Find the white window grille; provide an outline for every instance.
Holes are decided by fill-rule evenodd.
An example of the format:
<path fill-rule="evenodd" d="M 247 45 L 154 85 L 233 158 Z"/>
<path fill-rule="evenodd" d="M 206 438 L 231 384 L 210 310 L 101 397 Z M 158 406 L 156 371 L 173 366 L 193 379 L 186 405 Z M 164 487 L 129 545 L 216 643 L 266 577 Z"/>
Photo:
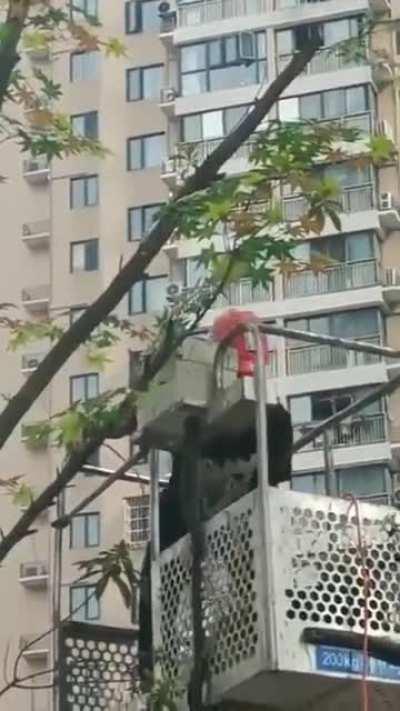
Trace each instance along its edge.
<path fill-rule="evenodd" d="M 149 495 L 142 495 L 140 496 L 130 497 L 125 499 L 125 538 L 128 543 L 134 547 L 143 545 L 149 539 L 150 515 L 150 499 Z"/>

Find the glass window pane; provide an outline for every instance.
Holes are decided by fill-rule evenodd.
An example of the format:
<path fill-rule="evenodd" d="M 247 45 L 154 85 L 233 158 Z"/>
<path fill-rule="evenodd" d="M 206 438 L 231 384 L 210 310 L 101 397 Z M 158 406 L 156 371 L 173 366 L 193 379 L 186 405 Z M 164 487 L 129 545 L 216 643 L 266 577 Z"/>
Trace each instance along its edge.
<path fill-rule="evenodd" d="M 279 119 L 284 122 L 289 121 L 297 121 L 299 118 L 299 99 L 300 98 L 296 97 L 280 100 L 279 105 Z"/>
<path fill-rule="evenodd" d="M 283 55 L 292 53 L 294 49 L 293 34 L 292 30 L 288 29 L 288 30 L 279 31 L 276 36 L 277 42 L 277 51 L 278 55 Z"/>
<path fill-rule="evenodd" d="M 143 99 L 152 100 L 159 100 L 160 98 L 162 80 L 163 70 L 163 66 L 156 66 L 143 69 Z"/>
<path fill-rule="evenodd" d="M 182 95 L 185 96 L 196 95 L 205 92 L 207 89 L 206 72 L 203 71 L 194 73 L 191 74 L 183 75 L 181 79 L 181 83 Z"/>
<path fill-rule="evenodd" d="M 183 117 L 182 128 L 183 135 L 182 136 L 183 141 L 189 142 L 193 142 L 198 141 L 202 139 L 202 125 L 201 114 L 196 114 L 192 115 Z"/>
<path fill-rule="evenodd" d="M 332 415 L 335 411 L 333 403 L 330 399 L 320 397 L 322 396 L 316 396 L 312 397 L 312 414 L 311 421 L 320 421 L 324 420 Z"/>
<path fill-rule="evenodd" d="M 99 514 L 89 514 L 87 517 L 87 546 L 98 546 L 100 542 L 99 539 Z"/>
<path fill-rule="evenodd" d="M 77 136 L 84 136 L 85 134 L 85 120 L 84 115 L 78 115 L 72 117 L 72 130 L 74 135 Z"/>
<path fill-rule="evenodd" d="M 85 185 L 83 179 L 73 179 L 71 182 L 71 208 L 80 208 L 84 206 L 85 194 Z"/>
<path fill-rule="evenodd" d="M 322 118 L 321 99 L 321 93 L 316 93 L 314 94 L 308 94 L 300 97 L 300 114 L 301 118 L 308 120 L 318 120 Z"/>
<path fill-rule="evenodd" d="M 368 110 L 368 94 L 365 86 L 359 86 L 357 87 L 352 87 L 346 90 L 347 108 L 347 113 L 351 114 L 354 113 L 361 113 Z"/>
<path fill-rule="evenodd" d="M 204 43 L 181 47 L 181 71 L 184 72 L 202 69 L 204 69 L 206 65 L 206 44 Z"/>
<path fill-rule="evenodd" d="M 136 313 L 142 313 L 144 310 L 144 295 L 143 282 L 138 282 L 132 286 L 129 296 L 129 313 L 133 314 Z"/>
<path fill-rule="evenodd" d="M 374 255 L 373 250 L 373 240 L 371 235 L 364 233 L 358 233 L 360 234 L 350 235 L 345 238 L 346 256 L 346 261 L 358 261 L 372 259 Z"/>
<path fill-rule="evenodd" d="M 223 120 L 223 114 L 222 110 L 217 111 L 207 112 L 203 114 L 203 139 L 206 140 L 210 139 L 223 137 L 224 133 Z"/>
<path fill-rule="evenodd" d="M 160 209 L 160 204 L 155 205 L 147 206 L 143 208 L 143 226 L 144 234 L 147 234 L 152 228 L 156 219 Z"/>
<path fill-rule="evenodd" d="M 87 206 L 93 206 L 98 204 L 98 179 L 96 175 L 87 179 L 86 184 L 87 193 L 86 198 L 86 202 Z"/>
<path fill-rule="evenodd" d="M 249 110 L 250 106 L 240 106 L 236 107 L 228 108 L 224 110 L 225 135 L 226 135 L 235 128 L 245 114 L 246 115 Z"/>
<path fill-rule="evenodd" d="M 72 270 L 73 272 L 77 271 L 81 271 L 85 269 L 85 247 L 84 243 L 79 243 L 77 244 L 72 244 Z"/>
<path fill-rule="evenodd" d="M 85 602 L 86 598 L 85 587 L 79 586 L 77 587 L 72 587 L 70 590 L 70 612 L 73 613 L 73 619 L 76 621 L 83 621 L 86 619 L 85 610 Z"/>
<path fill-rule="evenodd" d="M 134 32 L 138 30 L 138 6 L 136 0 L 131 0 L 125 4 L 125 12 L 126 32 Z"/>
<path fill-rule="evenodd" d="M 344 90 L 337 90 L 331 91 L 323 92 L 322 96 L 323 100 L 324 116 L 326 118 L 333 118 L 342 117 L 346 113 L 345 100 L 345 94 Z"/>
<path fill-rule="evenodd" d="M 142 0 L 141 4 L 142 26 L 142 30 L 145 32 L 149 32 L 160 33 L 161 21 L 158 9 L 159 4 L 158 0 Z"/>
<path fill-rule="evenodd" d="M 93 271 L 98 269 L 98 240 L 91 240 L 86 243 L 85 258 L 85 269 L 88 271 Z"/>
<path fill-rule="evenodd" d="M 225 62 L 230 63 L 237 62 L 239 54 L 238 49 L 238 39 L 235 35 L 234 37 L 227 37 L 225 40 Z"/>
<path fill-rule="evenodd" d="M 85 516 L 76 516 L 72 518 L 71 525 L 71 536 L 70 543 L 72 548 L 80 548 L 85 547 Z"/>
<path fill-rule="evenodd" d="M 130 170 L 138 170 L 142 168 L 142 155 L 141 144 L 142 142 L 140 138 L 136 139 L 130 139 L 128 146 L 129 153 L 128 162 L 128 166 Z"/>
<path fill-rule="evenodd" d="M 223 57 L 222 53 L 223 43 L 221 39 L 217 39 L 209 42 L 208 44 L 209 58 L 209 63 L 210 67 L 220 67 L 223 63 Z"/>
<path fill-rule="evenodd" d="M 350 31 L 349 22 L 346 18 L 342 20 L 337 20 L 325 23 L 324 26 L 324 43 L 327 47 L 346 39 L 350 36 Z"/>
<path fill-rule="evenodd" d="M 100 615 L 99 602 L 96 596 L 95 591 L 96 590 L 94 586 L 86 587 L 86 620 L 94 620 L 98 619 Z"/>
<path fill-rule="evenodd" d="M 243 65 L 237 66 L 228 66 L 210 70 L 209 77 L 209 89 L 213 91 L 237 87 L 256 83 L 256 65 L 253 64 L 248 66 Z"/>
<path fill-rule="evenodd" d="M 85 117 L 85 133 L 86 137 L 93 138 L 98 138 L 98 116 L 97 112 L 88 112 Z"/>
<path fill-rule="evenodd" d="M 158 135 L 150 136 L 145 137 L 144 142 L 144 166 L 147 168 L 159 166 L 165 156 L 164 146 L 165 144 L 164 135 L 159 133 Z"/>
<path fill-rule="evenodd" d="M 133 101 L 138 100 L 142 98 L 141 93 L 141 84 L 140 69 L 131 69 L 128 73 L 128 100 Z"/>
<path fill-rule="evenodd" d="M 162 311 L 166 302 L 166 288 L 168 281 L 168 277 L 160 277 L 146 280 L 146 312 L 153 312 Z"/>
<path fill-rule="evenodd" d="M 296 475 L 292 477 L 292 489 L 299 492 L 322 495 L 325 493 L 324 474 L 321 472 L 315 472 L 317 473 L 302 475 L 300 476 Z"/>
<path fill-rule="evenodd" d="M 386 492 L 385 473 L 384 467 L 378 466 L 362 466 L 341 470 L 339 476 L 340 494 L 349 493 L 359 497 L 380 494 Z"/>
<path fill-rule="evenodd" d="M 98 386 L 98 378 L 97 374 L 91 374 L 87 376 L 87 390 L 86 395 L 87 399 L 90 399 L 98 396 L 99 387 Z"/>
<path fill-rule="evenodd" d="M 84 376 L 77 376 L 71 378 L 71 396 L 72 404 L 85 399 L 85 380 Z"/>
<path fill-rule="evenodd" d="M 311 400 L 310 396 L 301 396 L 299 397 L 294 397 L 290 399 L 290 411 L 293 425 L 298 424 L 310 422 L 312 420 L 311 411 Z"/>
<path fill-rule="evenodd" d="M 128 218 L 129 226 L 128 224 L 129 240 L 141 239 L 143 233 L 142 228 L 142 208 L 131 208 L 128 213 Z"/>
<path fill-rule="evenodd" d="M 265 59 L 267 56 L 267 50 L 266 33 L 264 32 L 258 32 L 257 35 L 257 55 L 258 59 Z"/>

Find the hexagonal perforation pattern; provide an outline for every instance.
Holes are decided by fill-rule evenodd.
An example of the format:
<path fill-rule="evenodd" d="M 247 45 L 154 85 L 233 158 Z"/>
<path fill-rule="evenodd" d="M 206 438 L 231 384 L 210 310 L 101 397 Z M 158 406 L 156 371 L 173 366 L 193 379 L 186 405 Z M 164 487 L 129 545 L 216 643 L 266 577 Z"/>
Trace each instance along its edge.
<path fill-rule="evenodd" d="M 134 675 L 137 664 L 137 646 L 135 633 L 125 630 L 81 623 L 70 623 L 62 628 L 60 639 L 60 665 L 61 675 L 60 711 L 101 711 L 112 708 L 112 703 L 125 701 L 132 697 L 132 691 Z"/>
<path fill-rule="evenodd" d="M 242 501 L 245 505 L 240 507 L 236 504 L 225 512 L 216 516 L 206 527 L 206 554 L 203 570 L 203 611 L 209 670 L 214 677 L 223 674 L 255 655 L 259 637 L 259 623 L 256 603 L 257 595 L 256 591 L 254 510 L 246 496 Z M 165 675 L 176 679 L 186 665 L 190 665 L 192 653 L 191 590 L 191 562 L 190 541 L 187 537 L 162 555 L 160 584 L 161 624 L 161 656 Z"/>
<path fill-rule="evenodd" d="M 288 522 L 290 531 L 285 530 L 285 537 L 291 541 L 291 557 L 289 566 L 292 570 L 291 581 L 284 590 L 286 620 L 301 621 L 306 626 L 318 626 L 363 632 L 366 600 L 362 572 L 363 563 L 358 544 L 357 531 L 357 521 L 353 510 L 347 514 L 339 511 L 284 506 L 280 508 L 280 519 Z M 369 591 L 367 603 L 368 633 L 385 634 L 400 634 L 400 564 L 397 559 L 399 548 L 398 534 L 392 532 L 389 520 L 361 515 L 361 526 L 367 566 L 369 573 Z"/>

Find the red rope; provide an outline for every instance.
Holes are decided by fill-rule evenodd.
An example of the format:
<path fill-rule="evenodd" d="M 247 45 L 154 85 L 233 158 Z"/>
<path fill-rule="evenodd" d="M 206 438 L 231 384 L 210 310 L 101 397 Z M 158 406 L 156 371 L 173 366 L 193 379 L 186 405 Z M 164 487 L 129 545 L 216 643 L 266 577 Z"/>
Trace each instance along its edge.
<path fill-rule="evenodd" d="M 361 711 L 369 711 L 368 666 L 369 659 L 368 644 L 368 605 L 370 590 L 370 577 L 369 570 L 366 563 L 366 549 L 362 539 L 362 534 L 360 513 L 358 500 L 352 495 L 349 494 L 344 497 L 351 501 L 347 514 L 347 518 L 351 510 L 354 506 L 355 511 L 357 534 L 357 551 L 360 557 L 361 563 L 361 569 L 363 584 L 364 606 L 364 624 L 363 647 L 363 666 L 360 690 L 361 698 Z"/>

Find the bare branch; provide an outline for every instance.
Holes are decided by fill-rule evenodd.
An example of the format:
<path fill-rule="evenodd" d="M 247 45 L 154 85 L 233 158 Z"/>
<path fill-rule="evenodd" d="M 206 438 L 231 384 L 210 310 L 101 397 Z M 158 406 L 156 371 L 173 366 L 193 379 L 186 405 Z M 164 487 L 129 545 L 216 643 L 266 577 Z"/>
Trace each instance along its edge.
<path fill-rule="evenodd" d="M 12 73 L 20 59 L 18 52 L 18 47 L 31 4 L 31 0 L 9 0 L 6 20 L 2 27 L 2 40 L 0 44 L 0 111 L 1 109 L 9 87 Z"/>

